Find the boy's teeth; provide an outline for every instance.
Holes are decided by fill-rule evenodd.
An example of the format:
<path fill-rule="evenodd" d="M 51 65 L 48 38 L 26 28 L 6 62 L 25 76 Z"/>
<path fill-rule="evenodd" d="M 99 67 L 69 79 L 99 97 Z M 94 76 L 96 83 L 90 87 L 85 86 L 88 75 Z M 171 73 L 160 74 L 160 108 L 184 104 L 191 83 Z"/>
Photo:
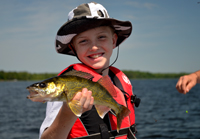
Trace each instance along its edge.
<path fill-rule="evenodd" d="M 90 56 L 92 58 L 97 58 L 101 56 L 101 54 L 98 54 Z"/>

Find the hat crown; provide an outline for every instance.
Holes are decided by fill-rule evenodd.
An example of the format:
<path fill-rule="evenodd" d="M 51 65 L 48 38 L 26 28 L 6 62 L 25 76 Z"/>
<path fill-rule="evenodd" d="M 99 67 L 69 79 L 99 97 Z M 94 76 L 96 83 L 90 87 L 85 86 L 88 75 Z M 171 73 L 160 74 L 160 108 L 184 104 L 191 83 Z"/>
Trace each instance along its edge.
<path fill-rule="evenodd" d="M 70 20 L 84 18 L 109 18 L 109 16 L 107 10 L 100 4 L 94 2 L 90 2 L 92 3 L 82 4 L 75 8 L 71 11 L 69 12 L 68 17 L 68 21 Z"/>

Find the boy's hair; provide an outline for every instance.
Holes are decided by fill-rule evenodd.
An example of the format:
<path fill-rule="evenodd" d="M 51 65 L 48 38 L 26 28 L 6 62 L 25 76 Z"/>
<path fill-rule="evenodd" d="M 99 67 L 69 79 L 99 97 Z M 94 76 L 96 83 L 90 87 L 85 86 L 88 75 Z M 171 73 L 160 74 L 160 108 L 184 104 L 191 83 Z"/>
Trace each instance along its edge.
<path fill-rule="evenodd" d="M 89 3 L 80 5 L 71 11 L 68 16 L 68 20 L 65 24 L 61 26 L 57 33 L 55 45 L 56 45 L 56 49 L 58 53 L 71 55 L 75 56 L 75 54 L 71 48 L 70 50 L 69 43 L 71 42 L 72 38 L 78 34 L 87 30 L 101 26 L 110 26 L 118 36 L 118 38 L 116 46 L 119 46 L 124 40 L 130 36 L 132 30 L 132 26 L 131 22 L 127 21 L 122 21 L 111 18 L 109 16 L 106 9 L 100 4 L 93 2 Z"/>

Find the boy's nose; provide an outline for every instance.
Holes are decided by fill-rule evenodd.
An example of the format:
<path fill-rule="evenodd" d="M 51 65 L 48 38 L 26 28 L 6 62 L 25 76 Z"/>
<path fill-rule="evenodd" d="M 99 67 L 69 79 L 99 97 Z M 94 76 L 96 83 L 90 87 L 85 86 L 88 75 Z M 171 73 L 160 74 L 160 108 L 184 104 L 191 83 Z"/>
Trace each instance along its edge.
<path fill-rule="evenodd" d="M 91 50 L 95 51 L 96 50 L 100 48 L 95 44 L 96 45 L 92 45 L 91 48 Z"/>

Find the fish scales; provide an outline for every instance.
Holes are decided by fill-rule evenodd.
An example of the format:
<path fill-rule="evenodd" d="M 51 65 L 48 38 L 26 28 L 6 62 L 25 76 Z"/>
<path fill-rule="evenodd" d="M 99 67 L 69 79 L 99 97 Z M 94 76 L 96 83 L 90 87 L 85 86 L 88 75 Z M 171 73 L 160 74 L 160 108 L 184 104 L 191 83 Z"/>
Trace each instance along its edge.
<path fill-rule="evenodd" d="M 119 107 L 116 102 L 105 88 L 102 87 L 99 83 L 90 81 L 90 80 L 84 78 L 73 76 L 67 76 L 62 78 L 65 83 L 65 87 L 67 91 L 67 101 L 70 101 L 74 97 L 77 92 L 82 90 L 82 88 L 86 88 L 91 91 L 92 91 L 92 96 L 94 97 L 95 103 L 96 104 L 106 105 L 110 105 L 110 107 L 114 110 L 116 106 Z M 115 107 L 112 107 L 113 104 Z M 101 103 L 104 102 L 104 104 Z"/>

